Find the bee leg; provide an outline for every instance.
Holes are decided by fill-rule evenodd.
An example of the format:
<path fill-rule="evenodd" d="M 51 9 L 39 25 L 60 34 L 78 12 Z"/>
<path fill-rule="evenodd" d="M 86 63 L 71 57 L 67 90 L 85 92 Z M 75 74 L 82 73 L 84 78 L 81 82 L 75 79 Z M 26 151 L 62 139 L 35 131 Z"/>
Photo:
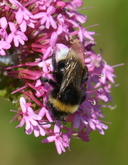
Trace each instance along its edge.
<path fill-rule="evenodd" d="M 53 124 L 56 122 L 54 121 L 50 122 L 46 121 L 46 122 L 42 124 L 38 121 L 37 121 L 39 125 L 42 125 Z"/>
<path fill-rule="evenodd" d="M 41 82 L 44 83 L 48 82 L 48 83 L 54 87 L 57 87 L 56 81 L 55 83 L 52 79 L 49 79 L 45 77 L 41 77 Z"/>
<path fill-rule="evenodd" d="M 84 74 L 82 82 L 83 83 L 88 80 L 89 75 L 88 70 L 89 69 L 85 66 L 84 70 Z"/>

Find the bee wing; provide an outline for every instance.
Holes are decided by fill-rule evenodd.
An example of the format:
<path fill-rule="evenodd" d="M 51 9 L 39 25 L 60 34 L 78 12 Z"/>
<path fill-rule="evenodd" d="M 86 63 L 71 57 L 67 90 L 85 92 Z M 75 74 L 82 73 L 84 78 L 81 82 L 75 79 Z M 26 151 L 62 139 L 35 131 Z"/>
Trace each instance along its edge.
<path fill-rule="evenodd" d="M 81 65 L 81 61 L 79 60 L 78 59 L 74 51 L 74 50 L 71 49 L 68 54 L 67 57 L 65 65 L 65 72 L 63 76 L 62 83 L 61 85 L 59 94 L 63 92 L 64 92 L 64 91 L 71 83 L 74 86 L 79 87 L 81 85 L 81 81 L 83 73 L 83 70 Z"/>
<path fill-rule="evenodd" d="M 65 68 L 65 72 L 62 80 L 62 84 L 60 88 L 60 91 L 63 92 L 67 86 L 68 86 L 72 83 L 75 78 L 76 74 L 75 67 L 76 69 L 76 63 L 72 62 L 66 67 Z"/>

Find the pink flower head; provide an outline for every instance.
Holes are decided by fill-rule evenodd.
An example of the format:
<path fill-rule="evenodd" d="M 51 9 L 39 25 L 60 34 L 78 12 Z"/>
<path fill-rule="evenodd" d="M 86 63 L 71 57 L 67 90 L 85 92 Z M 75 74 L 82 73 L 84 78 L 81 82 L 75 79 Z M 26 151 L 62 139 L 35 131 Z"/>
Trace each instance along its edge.
<path fill-rule="evenodd" d="M 1 17 L 3 18 L 0 18 L 0 26 L 2 29 L 6 29 L 7 27 L 7 21 L 5 17 Z"/>
<path fill-rule="evenodd" d="M 8 50 L 11 46 L 8 42 L 4 41 L 0 41 L 0 55 L 4 56 L 5 55 L 6 55 L 5 51 L 7 48 Z M 4 49 L 5 49 L 5 50 L 4 50 Z"/>
<path fill-rule="evenodd" d="M 41 125 L 39 125 L 38 121 L 41 120 L 41 116 L 40 116 L 36 114 L 35 113 L 31 107 L 30 108 L 31 103 L 26 103 L 26 101 L 24 97 L 22 97 L 21 96 L 20 101 L 21 112 L 17 112 L 16 116 L 15 116 L 16 118 L 19 114 L 21 116 L 21 120 L 19 125 L 17 126 L 16 127 L 16 128 L 21 127 L 25 124 L 26 124 L 25 129 L 26 134 L 28 134 L 28 135 L 32 133 L 33 131 L 34 133 L 34 134 L 36 137 L 40 135 L 43 136 L 45 135 L 45 129 L 44 129 L 45 128 L 49 127 L 46 125 L 45 124 L 43 129 L 42 125 L 41 127 Z"/>
<path fill-rule="evenodd" d="M 70 137 L 69 139 L 68 134 L 64 133 L 62 133 L 60 127 L 60 123 L 56 123 L 54 127 L 53 135 L 49 136 L 49 137 L 41 141 L 44 143 L 46 143 L 53 142 L 54 140 L 55 144 L 58 154 L 62 154 L 61 153 L 66 151 L 65 148 L 66 147 L 70 148 L 69 147 L 70 139 L 69 141 Z"/>
<path fill-rule="evenodd" d="M 16 47 L 20 46 L 19 45 L 19 44 L 23 45 L 26 43 L 23 41 L 27 41 L 28 39 L 24 33 L 20 31 L 18 31 L 14 24 L 15 23 L 9 22 L 9 25 L 11 33 L 8 35 L 7 42 L 10 43 L 13 41 L 14 41 L 15 48 Z"/>
<path fill-rule="evenodd" d="M 59 154 L 66 151 L 66 148 L 70 150 L 70 142 L 72 138 L 80 139 L 83 141 L 89 141 L 89 134 L 93 131 L 97 131 L 103 135 L 108 127 L 103 120 L 104 116 L 102 113 L 102 108 L 107 107 L 112 108 L 112 106 L 107 103 L 112 103 L 111 90 L 114 85 L 115 81 L 114 67 L 109 65 L 102 57 L 101 54 L 96 54 L 94 50 L 96 43 L 93 37 L 96 33 L 87 29 L 90 27 L 86 27 L 87 17 L 88 16 L 78 13 L 78 8 L 82 6 L 83 2 L 82 0 L 72 0 L 68 1 L 52 0 L 4 0 L 0 3 L 0 64 L 5 63 L 0 69 L 1 81 L 3 84 L 3 88 L 6 92 L 6 96 L 18 106 L 18 111 L 12 111 L 17 113 L 12 120 L 17 119 L 19 123 L 17 127 L 23 127 L 25 124 L 25 133 L 28 134 L 34 133 L 35 137 L 40 136 L 45 138 L 41 141 L 44 143 L 54 142 L 58 153 Z M 51 91 L 56 87 L 60 87 L 62 90 L 63 74 L 64 76 L 63 70 L 60 77 L 60 81 L 56 82 L 55 74 L 57 74 L 55 68 L 58 64 L 59 59 L 64 59 L 68 53 L 72 48 L 73 41 L 79 41 L 81 46 L 75 46 L 78 44 L 75 44 L 73 49 L 76 56 L 80 56 L 83 63 L 82 67 L 85 65 L 88 69 L 88 80 L 82 82 L 81 89 L 86 95 L 86 98 L 74 113 L 67 116 L 66 120 L 67 126 L 62 121 L 58 121 L 53 114 L 53 103 L 48 105 Z M 9 58 L 10 60 L 7 67 L 4 60 Z M 44 81 L 48 78 L 47 82 Z M 7 57 L 5 58 L 1 57 L 2 56 Z M 71 78 L 69 73 L 69 78 Z M 5 84 L 5 79 L 7 80 Z"/>
<path fill-rule="evenodd" d="M 52 16 L 52 14 L 56 13 L 55 12 L 55 7 L 51 6 L 49 6 L 46 11 L 47 12 L 41 12 L 37 14 L 34 15 L 35 20 L 36 19 L 40 19 L 41 18 L 41 20 L 40 20 L 42 25 L 45 23 L 45 26 L 48 30 L 50 28 L 50 24 L 55 30 L 57 27 L 56 23 Z"/>
<path fill-rule="evenodd" d="M 20 28 L 22 32 L 25 32 L 27 28 L 27 26 L 32 27 L 30 28 L 34 28 L 34 24 L 32 19 L 31 18 L 33 17 L 32 13 L 19 2 L 20 1 L 14 0 L 10 0 L 10 2 L 14 5 L 15 5 L 16 8 L 18 8 L 18 11 L 16 11 L 15 16 L 16 20 L 19 25 Z"/>
<path fill-rule="evenodd" d="M 7 19 L 5 17 L 1 17 L 0 20 L 0 36 L 2 36 L 2 40 L 6 40 L 7 36 L 7 31 L 6 31 L 8 23 L 7 24 Z"/>

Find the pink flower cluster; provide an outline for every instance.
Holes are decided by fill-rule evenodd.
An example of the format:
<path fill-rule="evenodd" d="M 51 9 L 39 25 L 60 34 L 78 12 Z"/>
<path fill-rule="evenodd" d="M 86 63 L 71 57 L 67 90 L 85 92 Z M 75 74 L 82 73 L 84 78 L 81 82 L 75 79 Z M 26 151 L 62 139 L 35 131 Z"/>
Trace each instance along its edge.
<path fill-rule="evenodd" d="M 87 17 L 77 12 L 77 8 L 82 7 L 82 0 L 71 0 L 67 1 L 59 0 L 3 0 L 0 4 L 0 57 L 5 56 L 12 57 L 13 65 L 11 64 L 5 68 L 8 74 L 9 80 L 11 77 L 11 83 L 6 87 L 13 90 L 8 94 L 12 101 L 18 101 L 16 104 L 18 108 L 18 111 L 11 110 L 17 113 L 12 120 L 17 119 L 19 123 L 18 127 L 25 125 L 25 130 L 26 134 L 30 134 L 33 132 L 35 136 L 47 136 L 41 142 L 46 143 L 55 142 L 55 145 L 59 154 L 66 151 L 66 148 L 70 149 L 70 141 L 72 137 L 80 139 L 84 141 L 89 141 L 89 133 L 93 130 L 98 130 L 100 134 L 104 134 L 104 129 L 108 128 L 100 118 L 104 118 L 102 111 L 105 103 L 112 102 L 111 93 L 112 84 L 114 84 L 114 69 L 103 60 L 100 54 L 96 55 L 92 48 L 96 44 L 92 36 L 96 32 L 91 32 L 84 28 L 82 24 L 86 23 Z M 53 124 L 54 119 L 47 108 L 46 103 L 48 99 L 48 95 L 52 88 L 49 83 L 42 83 L 40 80 L 41 77 L 53 78 L 52 75 L 53 68 L 51 59 L 54 51 L 63 49 L 64 46 L 70 49 L 70 37 L 74 38 L 78 38 L 85 48 L 85 57 L 84 62 L 89 71 L 89 78 L 85 85 L 86 85 L 87 91 L 86 89 L 87 97 L 80 107 L 78 111 L 68 117 L 67 122 L 70 124 L 65 125 L 59 121 L 57 121 Z"/>

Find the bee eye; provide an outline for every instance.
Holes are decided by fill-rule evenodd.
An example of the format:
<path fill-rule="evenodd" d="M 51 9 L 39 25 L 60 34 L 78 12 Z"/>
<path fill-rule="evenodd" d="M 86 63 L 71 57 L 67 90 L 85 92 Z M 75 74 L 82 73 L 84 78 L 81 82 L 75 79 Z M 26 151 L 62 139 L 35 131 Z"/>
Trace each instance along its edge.
<path fill-rule="evenodd" d="M 58 71 L 62 73 L 65 71 L 65 60 L 61 60 L 63 61 L 59 61 L 58 66 Z"/>
<path fill-rule="evenodd" d="M 61 72 L 64 72 L 65 69 L 62 67 L 58 70 Z"/>

